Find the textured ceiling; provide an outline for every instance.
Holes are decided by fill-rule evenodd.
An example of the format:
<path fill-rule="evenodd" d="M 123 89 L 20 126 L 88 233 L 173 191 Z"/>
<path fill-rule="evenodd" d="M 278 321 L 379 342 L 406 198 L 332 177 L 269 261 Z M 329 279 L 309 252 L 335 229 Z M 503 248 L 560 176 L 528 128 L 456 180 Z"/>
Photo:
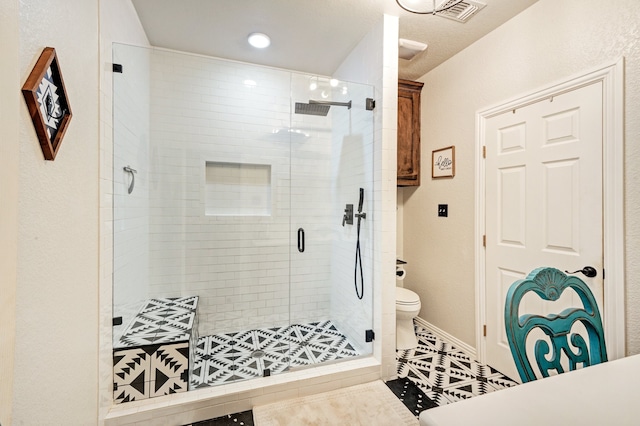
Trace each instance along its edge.
<path fill-rule="evenodd" d="M 399 16 L 400 37 L 428 44 L 428 49 L 410 61 L 399 59 L 399 77 L 415 80 L 526 8 L 538 0 L 482 0 L 487 6 L 465 23 L 459 22 L 433 15 L 417 15 L 401 10 L 394 0 L 132 0 L 152 46 L 165 48 L 322 75 L 330 76 L 358 43 L 385 14 Z M 264 32 L 272 38 L 271 46 L 263 51 L 247 45 L 247 36 L 252 32 Z"/>

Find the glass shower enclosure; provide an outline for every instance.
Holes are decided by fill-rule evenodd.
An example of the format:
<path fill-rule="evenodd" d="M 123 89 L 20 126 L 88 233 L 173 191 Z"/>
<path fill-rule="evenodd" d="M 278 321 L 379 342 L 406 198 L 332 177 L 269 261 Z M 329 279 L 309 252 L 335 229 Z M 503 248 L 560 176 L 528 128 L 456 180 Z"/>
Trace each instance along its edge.
<path fill-rule="evenodd" d="M 113 104 L 113 216 L 114 400 L 119 403 L 275 374 L 370 354 L 372 322 L 373 220 L 373 90 L 371 86 L 196 55 L 116 44 L 114 48 Z"/>

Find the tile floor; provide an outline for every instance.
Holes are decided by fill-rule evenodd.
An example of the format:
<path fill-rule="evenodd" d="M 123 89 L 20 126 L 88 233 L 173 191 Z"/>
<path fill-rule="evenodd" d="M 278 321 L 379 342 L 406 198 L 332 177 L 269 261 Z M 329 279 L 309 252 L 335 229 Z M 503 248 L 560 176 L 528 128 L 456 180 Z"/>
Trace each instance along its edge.
<path fill-rule="evenodd" d="M 416 349 L 396 351 L 398 377 L 407 378 L 423 390 L 427 397 L 439 405 L 443 405 L 517 385 L 517 383 L 488 365 L 481 364 L 472 358 L 466 353 L 438 337 L 423 327 L 416 325 L 416 332 L 420 343 Z"/>
<path fill-rule="evenodd" d="M 240 332 L 200 337 L 196 345 L 194 367 L 192 371 L 190 384 L 192 389 L 218 385 L 230 382 L 280 373 L 292 367 L 303 366 L 350 357 L 359 356 L 358 352 L 345 336 L 341 333 L 331 321 L 325 321 L 306 324 L 298 324 L 287 326 L 252 330 Z"/>
<path fill-rule="evenodd" d="M 427 409 L 517 385 L 517 383 L 493 368 L 479 363 L 464 352 L 417 324 L 416 331 L 419 341 L 418 348 L 410 350 L 401 350 L 396 353 L 399 379 L 386 382 L 388 386 L 405 405 L 418 417 L 421 412 Z M 231 424 L 253 426 L 251 410 L 194 424 L 200 426 L 221 426 Z"/>

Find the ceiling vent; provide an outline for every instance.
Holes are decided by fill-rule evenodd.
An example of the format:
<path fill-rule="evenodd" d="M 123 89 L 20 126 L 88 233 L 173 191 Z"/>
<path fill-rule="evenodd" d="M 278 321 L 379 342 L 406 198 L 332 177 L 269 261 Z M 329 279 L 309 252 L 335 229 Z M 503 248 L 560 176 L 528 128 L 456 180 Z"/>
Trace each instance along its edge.
<path fill-rule="evenodd" d="M 449 3 L 455 4 L 448 9 L 446 4 L 441 7 L 445 9 L 434 14 L 463 23 L 467 21 L 480 10 L 486 6 L 486 4 L 475 1 L 468 0 L 464 0 L 456 4 L 456 0 L 450 0 Z"/>
<path fill-rule="evenodd" d="M 425 51 L 427 48 L 427 44 L 411 40 L 400 38 L 399 41 L 399 58 L 407 60 L 412 60 L 415 56 L 421 52 Z"/>

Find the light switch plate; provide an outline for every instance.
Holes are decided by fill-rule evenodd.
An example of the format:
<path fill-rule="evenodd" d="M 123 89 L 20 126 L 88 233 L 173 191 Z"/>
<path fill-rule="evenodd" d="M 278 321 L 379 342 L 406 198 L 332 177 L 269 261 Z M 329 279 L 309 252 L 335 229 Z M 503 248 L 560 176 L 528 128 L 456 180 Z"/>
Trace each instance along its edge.
<path fill-rule="evenodd" d="M 439 204 L 438 207 L 438 216 L 441 217 L 448 217 L 448 204 Z"/>

